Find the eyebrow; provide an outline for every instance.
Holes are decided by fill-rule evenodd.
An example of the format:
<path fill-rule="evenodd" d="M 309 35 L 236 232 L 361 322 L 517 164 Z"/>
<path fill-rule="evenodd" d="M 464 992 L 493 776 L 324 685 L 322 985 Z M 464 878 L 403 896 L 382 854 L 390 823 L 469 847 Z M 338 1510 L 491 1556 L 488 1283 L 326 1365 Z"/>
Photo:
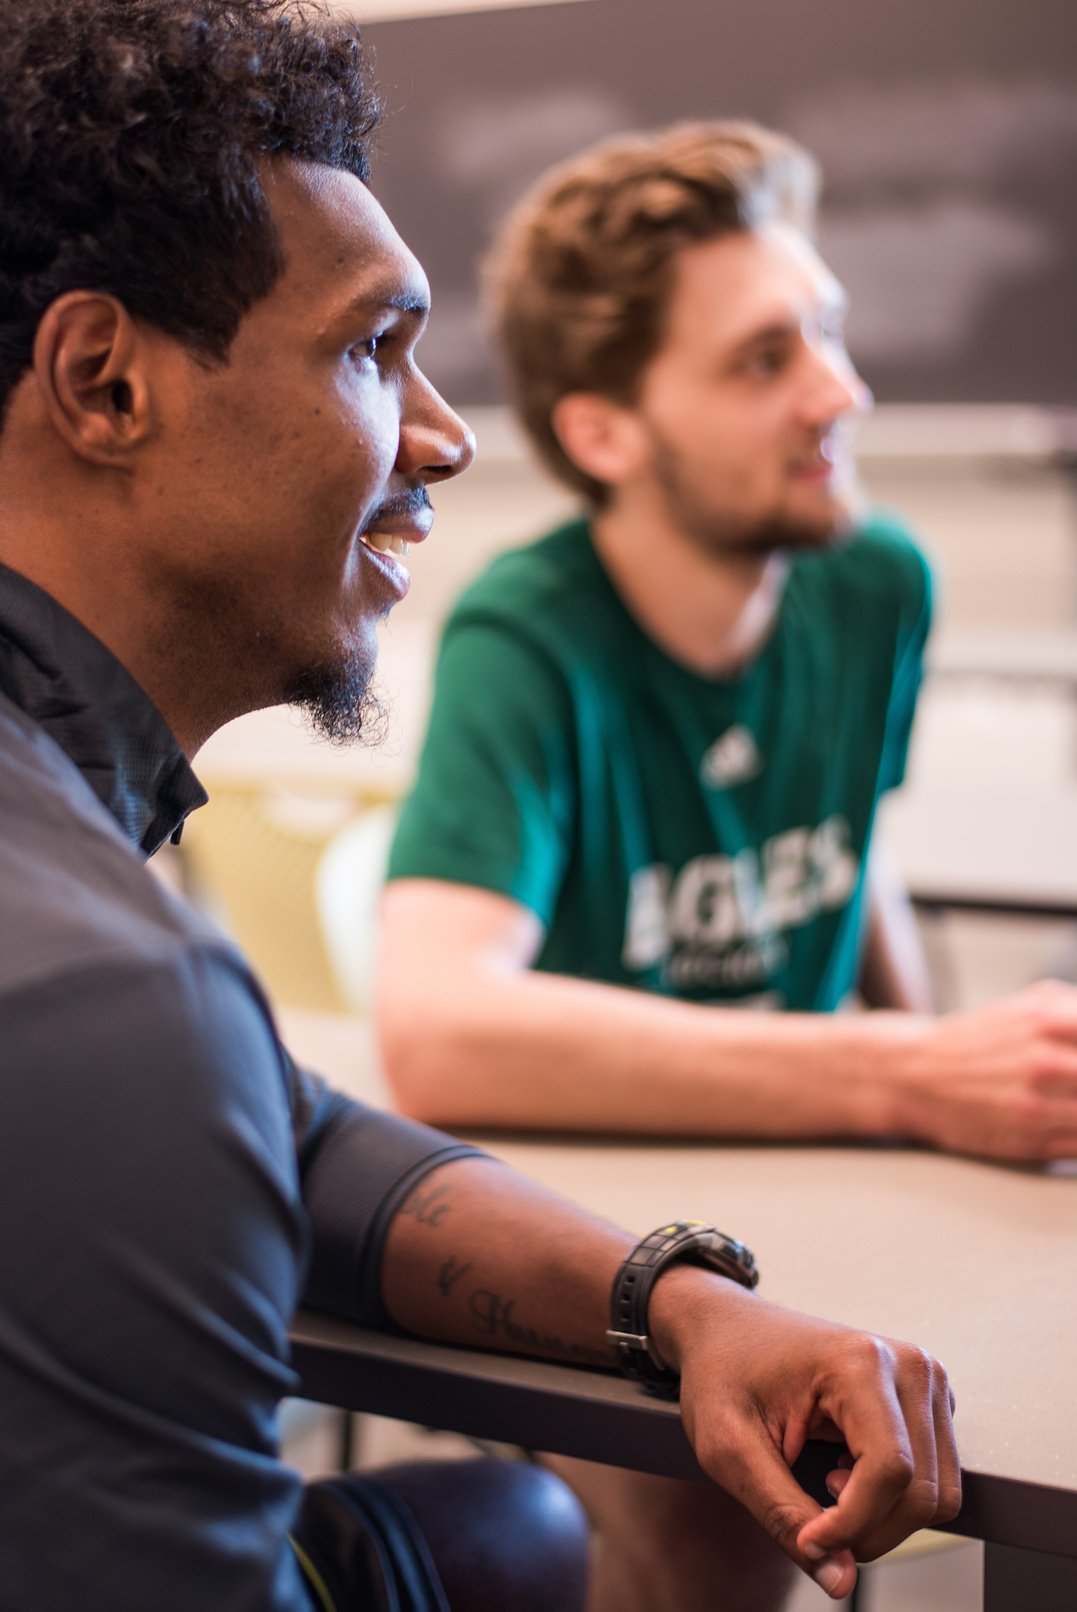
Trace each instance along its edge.
<path fill-rule="evenodd" d="M 417 317 L 426 317 L 430 311 L 430 302 L 426 296 L 402 291 L 398 288 L 375 287 L 354 296 L 340 311 L 339 318 L 345 318 L 354 313 L 365 313 L 386 309 Z"/>
<path fill-rule="evenodd" d="M 730 357 L 735 357 L 754 348 L 775 340 L 784 339 L 796 334 L 801 328 L 801 321 L 791 315 L 773 320 L 738 339 L 730 348 Z M 837 315 L 843 317 L 848 313 L 849 299 L 843 292 L 823 298 L 817 312 L 817 317 L 823 320 Z"/>
<path fill-rule="evenodd" d="M 732 343 L 728 350 L 728 357 L 733 360 L 745 353 L 776 340 L 788 338 L 795 335 L 800 329 L 800 321 L 791 317 L 772 321 L 747 333 Z"/>

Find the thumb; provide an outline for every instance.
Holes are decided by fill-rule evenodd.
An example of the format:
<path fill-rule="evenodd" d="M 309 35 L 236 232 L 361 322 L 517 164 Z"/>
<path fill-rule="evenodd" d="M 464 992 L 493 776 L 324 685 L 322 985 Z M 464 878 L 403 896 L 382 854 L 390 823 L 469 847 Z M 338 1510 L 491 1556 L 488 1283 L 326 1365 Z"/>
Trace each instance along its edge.
<path fill-rule="evenodd" d="M 742 1449 L 736 1491 L 739 1499 L 786 1554 L 833 1599 L 840 1599 L 851 1593 L 857 1578 L 856 1562 L 850 1549 L 826 1550 L 809 1539 L 802 1546 L 799 1542 L 803 1530 L 823 1513 L 823 1509 L 799 1485 L 781 1456 L 767 1440 L 760 1439 L 749 1449 Z"/>

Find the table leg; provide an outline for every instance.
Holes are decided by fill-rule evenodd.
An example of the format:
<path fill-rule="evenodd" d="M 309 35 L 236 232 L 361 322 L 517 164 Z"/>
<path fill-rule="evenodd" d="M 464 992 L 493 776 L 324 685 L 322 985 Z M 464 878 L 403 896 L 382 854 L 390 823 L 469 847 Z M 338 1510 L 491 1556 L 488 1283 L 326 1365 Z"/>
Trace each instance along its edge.
<path fill-rule="evenodd" d="M 984 1560 L 984 1612 L 1028 1612 L 1031 1607 L 1037 1612 L 1073 1612 L 1077 1605 L 1077 1559 L 1019 1548 L 986 1543 Z"/>

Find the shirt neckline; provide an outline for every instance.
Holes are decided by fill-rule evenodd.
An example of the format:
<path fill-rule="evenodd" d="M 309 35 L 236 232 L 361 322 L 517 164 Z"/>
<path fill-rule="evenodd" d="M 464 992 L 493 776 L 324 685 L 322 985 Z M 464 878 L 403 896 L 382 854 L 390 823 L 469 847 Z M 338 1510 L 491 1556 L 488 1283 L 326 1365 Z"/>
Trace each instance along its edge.
<path fill-rule="evenodd" d="M 148 856 L 178 833 L 186 816 L 209 799 L 159 710 L 110 649 L 52 596 L 20 573 L 0 564 L 0 690 L 64 751 L 129 839 Z"/>

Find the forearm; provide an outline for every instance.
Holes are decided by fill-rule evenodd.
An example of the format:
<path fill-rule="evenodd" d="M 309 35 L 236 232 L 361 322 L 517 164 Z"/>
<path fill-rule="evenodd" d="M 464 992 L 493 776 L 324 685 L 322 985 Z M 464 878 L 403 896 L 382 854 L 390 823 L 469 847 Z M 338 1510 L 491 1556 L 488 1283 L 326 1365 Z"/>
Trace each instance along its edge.
<path fill-rule="evenodd" d="M 903 1135 L 954 1150 L 996 1157 L 1038 1159 L 1077 1155 L 1077 992 L 1064 985 L 1040 985 L 986 1008 L 944 1017 L 900 1011 L 859 1014 L 762 1014 L 684 1002 L 533 970 L 543 935 L 533 913 L 501 897 L 460 887 L 405 881 L 386 897 L 378 1013 L 385 1065 L 402 1111 L 458 1131 L 483 1126 L 629 1134 L 803 1138 Z"/>
<path fill-rule="evenodd" d="M 752 1014 L 728 1008 L 688 1004 L 599 984 L 532 972 L 490 973 L 478 978 L 444 976 L 411 1013 L 386 1016 L 382 1028 L 386 1065 L 402 1107 L 430 1122 L 460 1128 L 482 1125 L 632 1133 L 803 1137 L 886 1134 L 895 1128 L 893 1101 L 906 1055 L 925 1035 L 925 1022 L 903 1014 L 848 1015 Z"/>
<path fill-rule="evenodd" d="M 440 1341 L 548 1357 L 562 1362 L 613 1367 L 616 1362 L 605 1338 L 611 1288 L 618 1267 L 635 1242 L 633 1237 L 487 1158 L 454 1161 L 430 1173 L 411 1194 L 392 1221 L 383 1256 L 382 1296 L 392 1320 L 412 1333 Z"/>
<path fill-rule="evenodd" d="M 614 1278 L 638 1238 L 519 1174 L 497 1160 L 486 1156 L 453 1161 L 432 1171 L 407 1198 L 392 1221 L 382 1258 L 382 1297 L 392 1321 L 408 1331 L 433 1340 L 613 1369 L 618 1361 L 606 1338 Z M 652 1317 L 664 1360 L 679 1369 L 684 1338 L 701 1325 L 713 1327 L 721 1310 L 716 1301 L 725 1294 L 733 1324 L 746 1291 L 722 1277 L 687 1265 L 664 1273 L 653 1290 Z"/>
<path fill-rule="evenodd" d="M 961 1501 L 946 1374 L 921 1351 L 778 1309 L 718 1275 L 680 1265 L 661 1275 L 651 1294 L 647 1328 L 664 1360 L 681 1375 L 681 1409 L 686 1431 L 704 1470 L 749 1508 L 788 1553 L 835 1597 L 848 1593 L 855 1579 L 854 1555 L 866 1560 L 893 1547 L 911 1529 L 954 1517 Z M 424 1182 L 395 1216 L 383 1256 L 383 1294 L 390 1315 L 408 1330 L 430 1339 L 542 1356 L 570 1364 L 614 1366 L 605 1335 L 611 1284 L 634 1239 L 486 1159 L 448 1163 Z M 852 1469 L 829 1474 L 839 1503 L 825 1513 L 801 1490 L 789 1470 L 808 1436 L 843 1437 L 856 1458 Z M 910 1451 L 896 1471 L 893 1450 Z"/>

